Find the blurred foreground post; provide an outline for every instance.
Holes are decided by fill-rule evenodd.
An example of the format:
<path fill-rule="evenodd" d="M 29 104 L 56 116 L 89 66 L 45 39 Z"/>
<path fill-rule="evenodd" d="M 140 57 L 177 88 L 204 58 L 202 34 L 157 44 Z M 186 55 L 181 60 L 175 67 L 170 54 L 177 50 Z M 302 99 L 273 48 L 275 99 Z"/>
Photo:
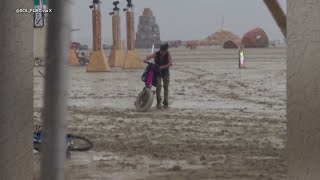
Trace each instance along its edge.
<path fill-rule="evenodd" d="M 16 13 L 17 8 L 25 8 L 29 9 L 33 8 L 33 2 L 20 0 L 0 0 L 0 54 L 1 58 L 0 63 L 0 180 L 33 180 L 33 150 L 32 145 L 33 99 L 33 15 L 26 13 Z"/>
<path fill-rule="evenodd" d="M 264 0 L 264 2 L 271 13 L 276 22 L 279 27 L 281 31 L 284 36 L 285 38 L 287 33 L 286 16 L 283 10 L 282 10 L 280 5 L 277 0 Z"/>
<path fill-rule="evenodd" d="M 287 135 L 288 169 L 289 175 L 287 179 L 292 180 L 316 180 L 320 179 L 320 121 L 320 70 L 320 20 L 320 7 L 318 1 L 313 1 L 287 0 L 288 11 L 287 16 L 288 21 L 287 44 L 288 47 L 287 54 Z"/>
<path fill-rule="evenodd" d="M 43 131 L 44 133 L 42 150 L 41 173 L 41 180 L 61 180 L 65 179 L 66 140 L 66 136 L 65 127 L 66 123 L 67 95 L 67 82 L 68 76 L 67 72 L 68 68 L 68 55 L 70 43 L 70 34 L 71 30 L 70 23 L 70 0 L 50 0 L 48 8 L 54 12 L 48 14 L 48 25 L 47 38 L 46 64 L 45 87 L 44 110 L 44 122 Z"/>

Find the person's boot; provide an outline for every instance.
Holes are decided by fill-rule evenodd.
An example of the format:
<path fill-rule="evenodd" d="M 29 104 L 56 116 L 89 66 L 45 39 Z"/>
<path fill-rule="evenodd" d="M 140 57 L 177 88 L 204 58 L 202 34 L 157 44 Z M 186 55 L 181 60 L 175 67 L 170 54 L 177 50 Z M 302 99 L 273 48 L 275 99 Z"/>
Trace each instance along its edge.
<path fill-rule="evenodd" d="M 170 108 L 169 107 L 167 102 L 163 102 L 163 108 L 168 109 L 166 108 Z"/>
<path fill-rule="evenodd" d="M 158 109 L 162 109 L 162 107 L 161 103 L 157 103 L 156 108 Z"/>
<path fill-rule="evenodd" d="M 157 103 L 156 108 L 158 109 L 162 109 L 161 100 L 162 99 L 157 99 Z"/>

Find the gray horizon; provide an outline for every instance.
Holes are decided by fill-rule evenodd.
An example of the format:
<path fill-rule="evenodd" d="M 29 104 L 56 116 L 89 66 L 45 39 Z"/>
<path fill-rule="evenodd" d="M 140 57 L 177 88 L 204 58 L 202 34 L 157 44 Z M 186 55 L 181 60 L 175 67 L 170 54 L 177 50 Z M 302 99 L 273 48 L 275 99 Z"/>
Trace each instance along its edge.
<path fill-rule="evenodd" d="M 263 29 L 267 34 L 270 40 L 278 40 L 283 41 L 284 38 L 276 23 L 262 0 L 243 0 L 237 3 L 233 3 L 229 0 L 201 0 L 197 1 L 175 0 L 155 0 L 139 1 L 132 1 L 135 6 L 135 28 L 137 28 L 139 15 L 141 16 L 144 8 L 151 8 L 156 19 L 156 23 L 159 25 L 161 41 L 174 40 L 194 40 L 203 39 L 219 30 L 224 18 L 224 28 L 232 32 L 241 37 L 248 31 L 254 28 L 259 27 Z M 86 0 L 82 1 L 74 0 L 72 3 L 71 12 L 72 28 L 78 28 L 81 30 L 72 32 L 72 41 L 75 41 L 92 46 L 92 16 L 89 7 L 93 0 Z M 102 0 L 101 8 L 102 20 L 102 38 L 104 44 L 112 44 L 112 26 L 110 13 L 113 7 L 112 1 L 106 1 Z M 125 19 L 125 13 L 121 11 L 121 36 L 124 41 L 126 32 Z M 279 0 L 283 10 L 286 12 L 286 0 Z M 121 0 L 119 6 L 122 10 L 126 5 L 126 0 Z"/>

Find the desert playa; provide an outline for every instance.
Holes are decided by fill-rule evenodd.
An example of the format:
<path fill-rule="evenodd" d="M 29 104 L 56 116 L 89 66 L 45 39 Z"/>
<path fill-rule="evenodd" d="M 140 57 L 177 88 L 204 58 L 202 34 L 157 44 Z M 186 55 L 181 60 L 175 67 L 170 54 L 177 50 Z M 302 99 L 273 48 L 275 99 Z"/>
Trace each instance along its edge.
<path fill-rule="evenodd" d="M 143 70 L 124 70 L 117 68 L 112 68 L 110 72 L 102 73 L 86 73 L 85 67 L 70 67 L 69 71 L 68 114 L 68 132 L 86 137 L 93 141 L 94 147 L 91 151 L 85 152 L 73 153 L 71 159 L 67 161 L 67 173 L 68 179 L 86 180 L 169 180 L 213 180 L 271 180 L 286 180 L 285 142 L 286 134 L 286 48 L 245 49 L 246 69 L 238 69 L 238 50 L 200 48 L 193 50 L 183 48 L 171 49 L 174 64 L 171 69 L 171 78 L 169 90 L 170 110 L 155 110 L 155 101 L 151 110 L 146 113 L 137 113 L 134 109 L 134 101 L 144 85 L 140 78 Z M 44 80 L 37 71 L 43 71 L 42 67 L 34 67 L 34 116 L 35 122 L 40 121 L 40 113 L 43 105 L 44 85 Z M 139 50 L 139 54 L 143 59 L 151 50 Z M 39 162 L 35 160 L 35 172 L 39 167 Z M 35 154 L 36 160 L 40 156 Z"/>

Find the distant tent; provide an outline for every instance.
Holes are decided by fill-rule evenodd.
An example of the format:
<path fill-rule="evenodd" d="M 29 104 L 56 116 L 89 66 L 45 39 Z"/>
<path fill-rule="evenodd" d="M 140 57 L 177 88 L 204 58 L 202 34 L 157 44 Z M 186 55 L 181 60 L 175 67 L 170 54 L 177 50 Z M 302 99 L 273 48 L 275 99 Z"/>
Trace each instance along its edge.
<path fill-rule="evenodd" d="M 245 48 L 265 48 L 269 46 L 269 40 L 267 34 L 260 28 L 256 28 L 252 30 L 251 30 L 244 35 L 242 39 L 242 44 L 243 44 Z"/>
<path fill-rule="evenodd" d="M 238 47 L 237 43 L 233 42 L 235 41 L 229 40 L 227 41 L 225 41 L 223 45 L 223 48 L 226 49 L 237 49 Z"/>

